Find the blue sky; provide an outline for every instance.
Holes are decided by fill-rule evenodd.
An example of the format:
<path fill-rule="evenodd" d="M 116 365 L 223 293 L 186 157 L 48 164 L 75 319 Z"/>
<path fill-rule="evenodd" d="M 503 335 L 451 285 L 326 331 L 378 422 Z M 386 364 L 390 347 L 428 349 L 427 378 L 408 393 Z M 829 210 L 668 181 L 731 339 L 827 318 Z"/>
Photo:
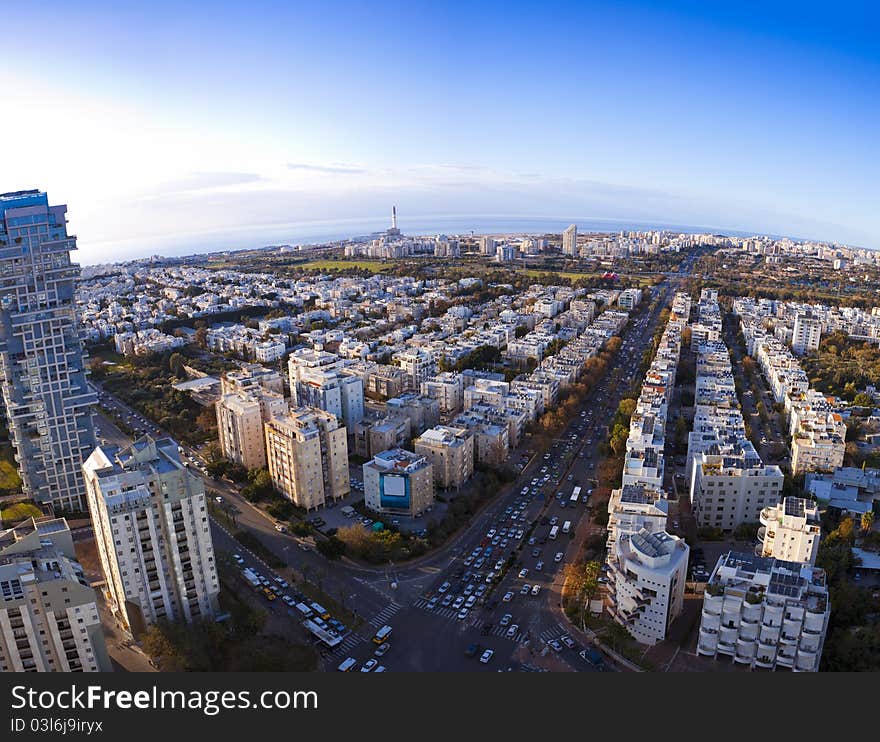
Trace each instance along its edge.
<path fill-rule="evenodd" d="M 880 56 L 878 11 L 861 4 L 758 3 L 648 2 L 583 3 L 425 3 L 153 2 L 141 9 L 87 1 L 17 3 L 4 9 L 4 110 L 1 190 L 44 187 L 53 201 L 68 203 L 84 262 L 160 252 L 294 241 L 305 223 L 376 219 L 383 225 L 391 202 L 405 216 L 497 216 L 612 219 L 682 224 L 820 238 L 880 248 L 880 144 Z"/>

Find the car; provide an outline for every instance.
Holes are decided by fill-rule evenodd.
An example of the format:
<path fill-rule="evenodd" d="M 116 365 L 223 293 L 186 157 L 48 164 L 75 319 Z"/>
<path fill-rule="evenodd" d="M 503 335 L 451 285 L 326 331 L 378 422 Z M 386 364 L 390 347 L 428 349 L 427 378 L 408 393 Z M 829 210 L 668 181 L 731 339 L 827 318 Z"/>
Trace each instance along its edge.
<path fill-rule="evenodd" d="M 508 629 L 505 635 L 508 638 L 514 638 L 518 632 L 519 628 L 517 624 L 512 624 Z"/>
<path fill-rule="evenodd" d="M 469 583 L 465 585 L 463 592 L 464 596 L 468 596 L 473 593 L 475 589 L 475 585 L 473 583 Z"/>
<path fill-rule="evenodd" d="M 471 556 L 467 556 L 463 561 L 463 562 L 466 566 L 470 566 L 473 564 L 474 560 L 475 559 Z"/>
<path fill-rule="evenodd" d="M 601 584 L 607 584 L 609 581 L 607 577 L 601 576 L 597 578 L 597 582 Z"/>
<path fill-rule="evenodd" d="M 571 649 L 575 648 L 576 644 L 571 637 L 567 635 L 564 635 L 559 638 L 567 647 Z"/>
<path fill-rule="evenodd" d="M 485 563 L 485 559 L 482 556 L 473 563 L 474 568 L 480 569 Z"/>
<path fill-rule="evenodd" d="M 238 554 L 233 554 L 232 557 L 235 562 L 240 565 L 244 564 L 244 559 Z"/>
<path fill-rule="evenodd" d="M 480 658 L 480 663 L 487 664 L 491 659 L 495 652 L 491 649 L 486 649 L 482 654 Z"/>
<path fill-rule="evenodd" d="M 449 582 L 447 581 L 446 581 L 442 583 L 438 589 L 439 593 L 444 593 L 448 591 L 451 586 Z"/>
<path fill-rule="evenodd" d="M 215 496 L 214 499 L 216 503 L 221 504 L 224 502 L 224 498 L 221 496 Z"/>
<path fill-rule="evenodd" d="M 480 584 L 477 588 L 474 594 L 478 597 L 482 597 L 486 592 L 489 587 L 485 584 Z"/>
<path fill-rule="evenodd" d="M 562 552 L 557 552 L 554 557 L 554 562 L 561 562 L 564 557 L 564 553 Z"/>
<path fill-rule="evenodd" d="M 288 531 L 287 527 L 281 524 L 276 524 L 275 526 L 275 530 L 280 533 L 284 534 Z"/>
<path fill-rule="evenodd" d="M 452 603 L 453 599 L 454 596 L 452 594 L 448 594 L 443 597 L 441 604 L 443 607 L 447 607 Z"/>
<path fill-rule="evenodd" d="M 285 595 L 281 597 L 284 603 L 291 607 L 296 606 L 296 602 L 291 596 Z"/>
<path fill-rule="evenodd" d="M 461 596 L 456 597 L 452 605 L 453 609 L 460 609 L 463 605 L 465 601 L 465 598 Z"/>
<path fill-rule="evenodd" d="M 274 579 L 278 584 L 281 588 L 286 589 L 289 587 L 289 583 L 285 580 L 279 576 L 275 576 Z"/>
<path fill-rule="evenodd" d="M 536 596 L 539 594 L 541 587 L 539 584 L 536 584 L 532 586 L 531 590 L 531 594 L 532 596 Z"/>
<path fill-rule="evenodd" d="M 485 579 L 485 584 L 489 584 L 495 580 L 496 578 L 496 574 L 494 571 L 490 571 L 487 575 Z"/>
<path fill-rule="evenodd" d="M 506 613 L 501 618 L 499 621 L 499 625 L 503 627 L 509 625 L 512 619 L 512 614 Z"/>
<path fill-rule="evenodd" d="M 510 602 L 514 596 L 514 592 L 509 591 L 507 592 L 506 592 L 502 599 L 505 602 Z"/>
<path fill-rule="evenodd" d="M 558 516 L 553 515 L 550 519 L 549 523 L 551 526 L 556 525 L 557 525 L 559 520 Z"/>
<path fill-rule="evenodd" d="M 536 543 L 536 539 L 537 540 L 535 536 L 531 536 L 528 540 L 528 545 L 532 546 Z"/>
<path fill-rule="evenodd" d="M 497 560 L 494 566 L 494 569 L 496 572 L 499 571 L 503 568 L 504 564 L 504 560 L 500 559 L 498 560 Z"/>
<path fill-rule="evenodd" d="M 361 668 L 359 672 L 370 672 L 378 665 L 378 661 L 372 658 L 367 660 Z"/>
<path fill-rule="evenodd" d="M 389 642 L 384 642 L 378 646 L 374 652 L 375 657 L 381 657 L 390 650 L 391 646 Z"/>
<path fill-rule="evenodd" d="M 560 652 L 562 649 L 562 645 L 558 640 L 554 639 L 548 642 L 548 645 L 552 647 L 555 651 Z"/>
<path fill-rule="evenodd" d="M 462 608 L 457 615 L 457 619 L 460 620 L 465 620 L 467 617 L 469 613 L 469 609 L 467 608 Z"/>
<path fill-rule="evenodd" d="M 541 572 L 543 569 L 544 564 L 543 561 L 538 561 L 535 566 L 535 570 Z"/>
<path fill-rule="evenodd" d="M 531 553 L 533 558 L 537 558 L 540 557 L 542 552 L 540 548 L 534 548 Z"/>
<path fill-rule="evenodd" d="M 430 598 L 426 606 L 429 611 L 435 609 L 440 599 L 436 596 L 432 596 L 434 597 Z"/>
<path fill-rule="evenodd" d="M 477 600 L 476 596 L 472 595 L 466 599 L 465 603 L 465 607 L 468 608 L 472 608 Z"/>
<path fill-rule="evenodd" d="M 522 568 L 518 574 L 519 579 L 520 578 L 525 578 L 528 574 L 529 571 L 528 568 Z"/>
<path fill-rule="evenodd" d="M 528 584 L 524 584 L 521 589 L 521 594 L 526 595 L 531 591 L 531 586 Z"/>

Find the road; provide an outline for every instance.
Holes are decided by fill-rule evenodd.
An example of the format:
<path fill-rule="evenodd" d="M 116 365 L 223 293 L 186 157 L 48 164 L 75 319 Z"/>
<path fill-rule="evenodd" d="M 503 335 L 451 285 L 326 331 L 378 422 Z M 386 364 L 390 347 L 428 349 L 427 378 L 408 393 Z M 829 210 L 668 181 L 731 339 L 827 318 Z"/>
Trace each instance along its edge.
<path fill-rule="evenodd" d="M 237 528 L 253 532 L 268 549 L 332 598 L 362 618 L 364 623 L 325 657 L 325 669 L 332 669 L 348 655 L 362 663 L 371 657 L 375 646 L 370 639 L 375 630 L 387 623 L 395 628 L 390 651 L 379 661 L 391 671 L 435 671 L 519 669 L 593 670 L 577 653 L 578 647 L 551 651 L 546 644 L 566 634 L 558 609 L 562 567 L 577 554 L 578 546 L 590 531 L 589 512 L 585 504 L 568 502 L 574 486 L 579 483 L 585 493 L 595 485 L 594 472 L 599 459 L 598 446 L 619 403 L 634 381 L 644 351 L 656 328 L 661 310 L 669 304 L 677 282 L 674 277 L 654 289 L 659 298 L 650 316 L 635 317 L 624 332 L 622 346 L 601 382 L 588 396 L 581 408 L 544 457 L 535 457 L 508 491 L 476 516 L 468 528 L 441 549 L 414 564 L 376 569 L 345 562 L 331 562 L 312 550 L 304 550 L 299 539 L 276 531 L 274 521 L 241 497 L 233 484 L 206 476 L 198 452 L 185 446 L 183 454 L 193 473 L 203 478 L 207 489 L 222 496 L 224 506 L 233 508 Z M 102 405 L 134 427 L 153 435 L 166 434 L 94 383 Z M 243 550 L 219 522 L 211 520 L 217 553 L 234 550 L 264 573 L 269 569 Z M 105 414 L 99 420 L 100 438 L 109 443 L 126 446 L 130 441 Z M 464 656 L 466 646 L 476 643 L 496 653 L 486 664 Z M 460 619 L 460 610 L 451 608 L 459 598 L 464 602 L 483 585 L 486 594 Z M 497 559 L 514 561 L 498 582 L 485 581 Z M 560 533 L 554 541 L 549 539 L 552 518 L 561 526 L 571 520 L 570 535 Z M 488 532 L 514 527 L 514 535 L 504 537 Z M 505 613 L 512 614 L 508 625 L 501 625 Z M 514 594 L 510 602 L 501 599 L 508 591 Z M 433 596 L 437 596 L 436 607 L 428 608 Z M 448 589 L 440 593 L 442 583 L 449 583 Z M 441 605 L 448 594 L 450 606 Z M 528 583 L 529 595 L 521 593 Z M 520 569 L 529 571 L 520 579 Z"/>

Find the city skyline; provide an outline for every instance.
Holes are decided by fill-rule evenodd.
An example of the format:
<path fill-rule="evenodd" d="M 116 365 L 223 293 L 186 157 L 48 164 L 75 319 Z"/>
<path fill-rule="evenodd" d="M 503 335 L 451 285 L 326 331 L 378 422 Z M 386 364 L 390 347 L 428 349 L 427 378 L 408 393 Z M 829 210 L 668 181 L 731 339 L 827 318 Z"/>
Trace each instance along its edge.
<path fill-rule="evenodd" d="M 337 14 L 264 2 L 211 17 L 198 7 L 155 14 L 92 2 L 73 9 L 58 5 L 51 16 L 23 5 L 7 11 L 11 39 L 1 53 L 18 72 L 6 90 L 7 104 L 22 113 L 5 124 L 8 142 L 4 190 L 39 187 L 70 206 L 82 263 L 300 241 L 312 234 L 346 236 L 346 224 L 385 226 L 390 202 L 424 221 L 453 217 L 477 222 L 487 216 L 569 222 L 600 220 L 657 225 L 702 225 L 711 230 L 779 234 L 880 249 L 872 126 L 878 105 L 866 92 L 876 79 L 878 56 L 869 36 L 874 19 L 864 11 L 858 23 L 828 18 L 794 4 L 703 9 L 695 3 L 555 6 L 544 8 L 484 6 L 464 16 L 455 6 L 400 8 L 390 2 L 367 10 L 339 5 Z M 66 29 L 62 35 L 44 34 L 46 26 Z"/>

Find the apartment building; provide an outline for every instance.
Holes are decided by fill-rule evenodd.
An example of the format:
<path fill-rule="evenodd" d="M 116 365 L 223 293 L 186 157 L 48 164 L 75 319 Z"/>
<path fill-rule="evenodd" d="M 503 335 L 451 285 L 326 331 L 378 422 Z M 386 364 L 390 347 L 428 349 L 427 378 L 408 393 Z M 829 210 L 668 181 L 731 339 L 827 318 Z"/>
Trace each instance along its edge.
<path fill-rule="evenodd" d="M 454 428 L 447 426 L 437 426 L 427 430 L 412 442 L 416 453 L 424 456 L 432 462 L 435 484 L 444 489 L 458 489 L 470 479 L 474 470 L 474 434 L 465 428 Z"/>
<path fill-rule="evenodd" d="M 334 414 L 317 408 L 300 407 L 270 419 L 264 425 L 268 469 L 275 487 L 282 495 L 307 511 L 324 505 L 327 500 L 338 500 L 350 492 L 350 480 L 348 470 L 348 449 L 346 431 Z"/>
<path fill-rule="evenodd" d="M 285 413 L 289 407 L 283 397 L 260 387 L 250 387 L 250 391 L 241 391 L 221 396 L 216 405 L 219 443 L 224 457 L 249 469 L 266 467 L 266 459 L 264 425 L 271 417 Z"/>
<path fill-rule="evenodd" d="M 113 446 L 97 447 L 82 466 L 97 549 L 105 579 L 108 601 L 115 615 L 136 635 L 160 620 L 189 622 L 213 617 L 218 611 L 219 585 L 211 536 L 203 480 L 192 474 L 180 458 L 178 445 L 170 438 L 155 439 L 146 435 L 123 449 Z"/>
<path fill-rule="evenodd" d="M 355 452 L 356 455 L 366 458 L 370 458 L 383 451 L 395 448 L 402 448 L 410 442 L 412 435 L 411 421 L 408 417 L 400 415 L 387 415 L 379 419 L 363 420 L 354 427 L 352 432 Z"/>
<path fill-rule="evenodd" d="M 251 391 L 258 388 L 283 397 L 284 393 L 284 381 L 282 375 L 277 371 L 258 364 L 247 364 L 237 370 L 227 371 L 221 378 L 221 394 L 229 394 L 241 391 Z"/>
<path fill-rule="evenodd" d="M 609 595 L 611 600 L 610 614 L 619 623 L 640 643 L 652 645 L 664 640 L 670 624 L 681 613 L 684 603 L 684 595 L 689 549 L 685 541 L 664 531 L 649 532 L 643 529 L 635 533 L 620 533 L 608 558 Z"/>
<path fill-rule="evenodd" d="M 821 530 L 818 507 L 813 501 L 795 497 L 786 497 L 777 506 L 764 508 L 760 515 L 760 527 L 758 531 L 759 544 L 755 552 L 764 557 L 770 557 L 787 561 L 815 564 L 821 535 Z"/>
<path fill-rule="evenodd" d="M 822 327 L 822 323 L 820 319 L 803 314 L 798 314 L 795 319 L 794 324 L 791 344 L 793 352 L 797 355 L 802 355 L 818 350 L 821 337 Z"/>
<path fill-rule="evenodd" d="M 436 400 L 439 406 L 439 411 L 444 414 L 454 414 L 462 410 L 464 382 L 460 373 L 447 371 L 438 374 L 422 382 L 420 389 L 422 394 Z"/>
<path fill-rule="evenodd" d="M 618 307 L 623 310 L 630 311 L 634 310 L 640 303 L 642 299 L 642 290 L 637 288 L 629 288 L 620 292 L 618 299 Z"/>
<path fill-rule="evenodd" d="M 0 531 L 0 672 L 109 672 L 113 669 L 108 655 L 95 595 L 76 559 L 70 530 L 65 519 L 31 518 L 13 527 Z"/>
<path fill-rule="evenodd" d="M 701 618 L 697 651 L 699 655 L 713 657 L 725 656 L 752 669 L 807 671 L 818 671 L 830 615 L 830 603 L 824 571 L 808 564 L 733 552 L 729 552 L 720 558 L 706 587 Z"/>
<path fill-rule="evenodd" d="M 665 531 L 669 513 L 669 501 L 662 491 L 652 490 L 640 485 L 625 485 L 612 491 L 607 507 L 609 517 L 607 529 L 607 551 L 612 552 L 619 536 L 624 533 L 637 533 L 644 530 L 650 533 Z"/>
<path fill-rule="evenodd" d="M 405 417 L 409 419 L 411 435 L 415 436 L 436 425 L 440 422 L 440 407 L 438 402 L 430 397 L 414 392 L 408 392 L 397 397 L 388 399 L 386 403 L 386 409 L 390 415 Z"/>
<path fill-rule="evenodd" d="M 434 501 L 434 485 L 433 466 L 427 457 L 398 448 L 386 450 L 374 456 L 372 460 L 363 465 L 363 476 L 365 503 L 368 508 L 376 512 L 414 516 L 425 511 Z"/>
<path fill-rule="evenodd" d="M 66 205 L 49 206 L 46 193 L 34 190 L 0 194 L 0 273 L 4 278 L 0 291 L 0 383 L 8 426 L 25 496 L 40 503 L 50 503 L 59 508 L 76 511 L 85 509 L 85 490 L 79 466 L 96 445 L 92 414 L 98 397 L 87 385 L 88 369 L 80 338 L 74 291 L 80 275 L 80 266 L 70 261 L 70 252 L 76 249 L 76 237 L 67 234 Z"/>
<path fill-rule="evenodd" d="M 421 384 L 437 374 L 437 361 L 431 353 L 420 349 L 412 349 L 393 354 L 393 359 L 404 373 L 408 390 L 416 391 L 421 389 Z"/>
<path fill-rule="evenodd" d="M 359 375 L 345 373 L 342 359 L 334 354 L 310 349 L 301 349 L 291 354 L 288 361 L 288 366 L 292 405 L 298 407 L 310 406 L 332 413 L 342 420 L 349 427 L 361 421 L 364 415 L 364 395 L 363 380 Z"/>
<path fill-rule="evenodd" d="M 576 224 L 571 224 L 562 234 L 562 254 L 573 257 L 578 255 L 577 238 L 577 228 Z"/>

